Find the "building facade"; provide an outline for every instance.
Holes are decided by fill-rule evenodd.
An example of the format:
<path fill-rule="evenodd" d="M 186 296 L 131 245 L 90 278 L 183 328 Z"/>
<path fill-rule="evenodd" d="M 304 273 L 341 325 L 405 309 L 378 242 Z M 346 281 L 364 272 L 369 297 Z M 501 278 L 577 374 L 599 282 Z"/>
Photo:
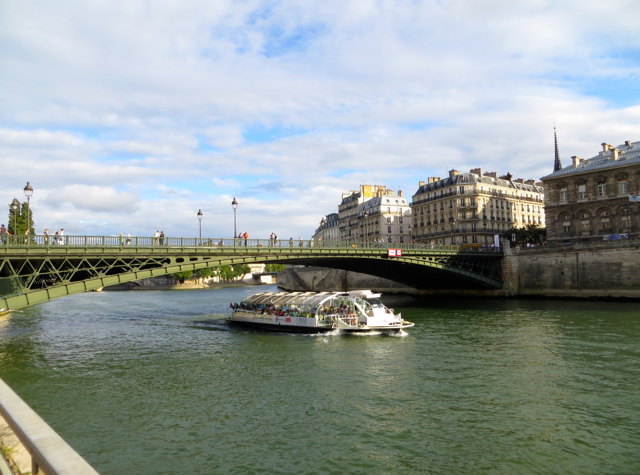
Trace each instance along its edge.
<path fill-rule="evenodd" d="M 340 238 L 339 226 L 338 213 L 330 213 L 323 218 L 319 224 L 317 229 L 312 237 L 313 240 L 318 241 L 338 241 Z"/>
<path fill-rule="evenodd" d="M 386 190 L 385 194 L 367 200 L 360 206 L 357 237 L 359 241 L 370 242 L 403 243 L 411 243 L 412 220 L 410 204 L 403 195 L 402 191 L 398 191 L 397 195 L 391 190 Z"/>
<path fill-rule="evenodd" d="M 547 237 L 548 242 L 553 243 L 584 241 L 600 241 L 604 239 L 619 239 L 637 237 L 639 233 L 638 208 L 640 207 L 635 200 L 640 201 L 640 142 L 628 141 L 616 148 L 604 142 L 598 155 L 586 160 L 576 156 L 572 157 L 572 165 L 562 168 L 542 178 L 546 190 L 545 198 Z"/>
<path fill-rule="evenodd" d="M 466 174 L 451 169 L 448 178 L 430 177 L 427 182 L 420 182 L 418 191 L 412 196 L 413 238 L 416 242 L 455 245 L 480 245 L 494 242 L 494 235 L 503 233 L 513 227 L 521 227 L 527 224 L 542 225 L 545 221 L 543 204 L 544 190 L 541 185 L 533 180 L 513 179 L 510 174 L 500 177 L 494 172 L 483 173 L 479 167 Z"/>

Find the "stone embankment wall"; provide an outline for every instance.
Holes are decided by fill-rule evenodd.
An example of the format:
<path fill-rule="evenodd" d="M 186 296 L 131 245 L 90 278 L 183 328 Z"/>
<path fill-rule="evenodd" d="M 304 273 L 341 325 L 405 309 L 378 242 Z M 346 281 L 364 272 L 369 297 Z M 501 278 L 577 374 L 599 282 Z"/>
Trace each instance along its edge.
<path fill-rule="evenodd" d="M 559 245 L 546 247 L 513 249 L 507 250 L 503 265 L 504 293 L 512 295 L 585 298 L 608 297 L 640 298 L 640 241 L 620 241 L 616 242 L 588 243 L 563 246 Z"/>
<path fill-rule="evenodd" d="M 278 287 L 291 291 L 341 291 L 357 289 L 367 289 L 387 293 L 404 293 L 416 295 L 453 295 L 499 297 L 529 296 L 583 298 L 627 298 L 640 299 L 640 241 L 622 241 L 618 242 L 588 243 L 565 246 L 560 245 L 534 248 L 506 249 L 502 271 L 504 286 L 502 290 L 467 290 L 463 288 L 450 290 L 420 290 L 373 276 L 339 270 L 313 267 L 305 268 L 289 268 L 278 276 Z"/>

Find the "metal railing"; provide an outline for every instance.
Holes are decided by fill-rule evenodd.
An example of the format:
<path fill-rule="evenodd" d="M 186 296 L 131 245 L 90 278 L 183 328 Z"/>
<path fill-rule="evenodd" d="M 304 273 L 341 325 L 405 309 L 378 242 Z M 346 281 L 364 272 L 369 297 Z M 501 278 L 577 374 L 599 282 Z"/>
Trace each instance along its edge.
<path fill-rule="evenodd" d="M 34 475 L 43 473 L 47 475 L 98 475 L 98 472 L 94 469 L 18 396 L 5 382 L 0 379 L 0 413 L 16 435 L 31 457 L 31 473 Z"/>
<path fill-rule="evenodd" d="M 195 248 L 244 249 L 248 248 L 299 249 L 319 248 L 324 249 L 347 249 L 351 248 L 366 249 L 385 249 L 422 250 L 426 247 L 424 243 L 403 243 L 382 241 L 337 240 L 333 241 L 292 239 L 288 240 L 230 238 L 184 238 L 166 237 L 162 238 L 131 236 L 79 236 L 67 235 L 63 236 L 41 235 L 1 235 L 0 240 L 0 249 L 9 247 L 32 248 L 36 247 L 57 248 L 116 248 L 141 247 L 150 248 Z M 451 245 L 429 244 L 428 247 L 433 250 L 458 251 L 462 250 L 461 246 Z M 427 237 L 442 235 L 445 233 L 431 234 Z M 487 232 L 495 230 L 487 229 Z"/>

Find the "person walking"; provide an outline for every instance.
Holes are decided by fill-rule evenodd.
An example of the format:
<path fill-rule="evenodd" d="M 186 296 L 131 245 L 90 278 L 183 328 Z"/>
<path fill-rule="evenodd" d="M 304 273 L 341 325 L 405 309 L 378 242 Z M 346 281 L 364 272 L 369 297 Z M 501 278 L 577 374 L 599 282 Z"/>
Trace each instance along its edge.
<path fill-rule="evenodd" d="M 130 234 L 127 234 L 126 246 L 127 245 L 128 247 L 131 243 L 131 239 Z"/>
<path fill-rule="evenodd" d="M 59 236 L 60 241 L 60 245 L 65 245 L 66 243 L 64 235 L 64 229 L 63 227 L 60 231 Z"/>
<path fill-rule="evenodd" d="M 165 235 L 163 231 L 160 231 L 159 238 L 159 243 L 161 246 L 164 245 L 164 239 Z"/>
<path fill-rule="evenodd" d="M 249 235 L 246 231 L 243 236 L 244 238 L 245 243 L 245 247 L 248 247 L 248 241 Z"/>
<path fill-rule="evenodd" d="M 293 238 L 291 237 L 289 241 L 289 245 L 292 249 L 293 248 L 294 242 Z"/>
<path fill-rule="evenodd" d="M 45 229 L 44 234 L 43 232 L 44 240 L 44 244 L 47 245 L 49 244 L 49 240 L 48 236 L 49 232 L 49 229 Z"/>
<path fill-rule="evenodd" d="M 299 246 L 301 249 L 304 245 L 303 241 L 301 237 L 299 237 Z"/>
<path fill-rule="evenodd" d="M 123 233 L 120 233 L 120 237 L 119 241 L 121 248 L 124 244 L 124 238 Z M 57 232 L 56 233 L 57 235 Z"/>
<path fill-rule="evenodd" d="M 158 241 L 160 234 L 161 233 L 157 230 L 154 235 L 153 244 L 154 245 L 158 245 Z"/>
<path fill-rule="evenodd" d="M 6 229 L 4 224 L 3 224 L 1 225 L 0 226 L 0 244 L 6 244 L 7 240 L 7 236 L 11 235 L 8 230 L 9 229 Z"/>
<path fill-rule="evenodd" d="M 276 234 L 272 232 L 269 239 L 270 239 L 270 247 L 273 247 L 274 245 L 275 235 Z"/>

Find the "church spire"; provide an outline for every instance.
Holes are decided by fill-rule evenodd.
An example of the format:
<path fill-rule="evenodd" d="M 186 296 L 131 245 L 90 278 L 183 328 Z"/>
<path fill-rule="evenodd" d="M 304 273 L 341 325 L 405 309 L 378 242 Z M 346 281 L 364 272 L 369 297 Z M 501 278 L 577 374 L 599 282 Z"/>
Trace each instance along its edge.
<path fill-rule="evenodd" d="M 558 144 L 556 130 L 555 124 L 554 126 L 554 133 L 555 153 L 554 172 L 555 172 L 562 169 L 562 167 L 559 155 Z"/>

